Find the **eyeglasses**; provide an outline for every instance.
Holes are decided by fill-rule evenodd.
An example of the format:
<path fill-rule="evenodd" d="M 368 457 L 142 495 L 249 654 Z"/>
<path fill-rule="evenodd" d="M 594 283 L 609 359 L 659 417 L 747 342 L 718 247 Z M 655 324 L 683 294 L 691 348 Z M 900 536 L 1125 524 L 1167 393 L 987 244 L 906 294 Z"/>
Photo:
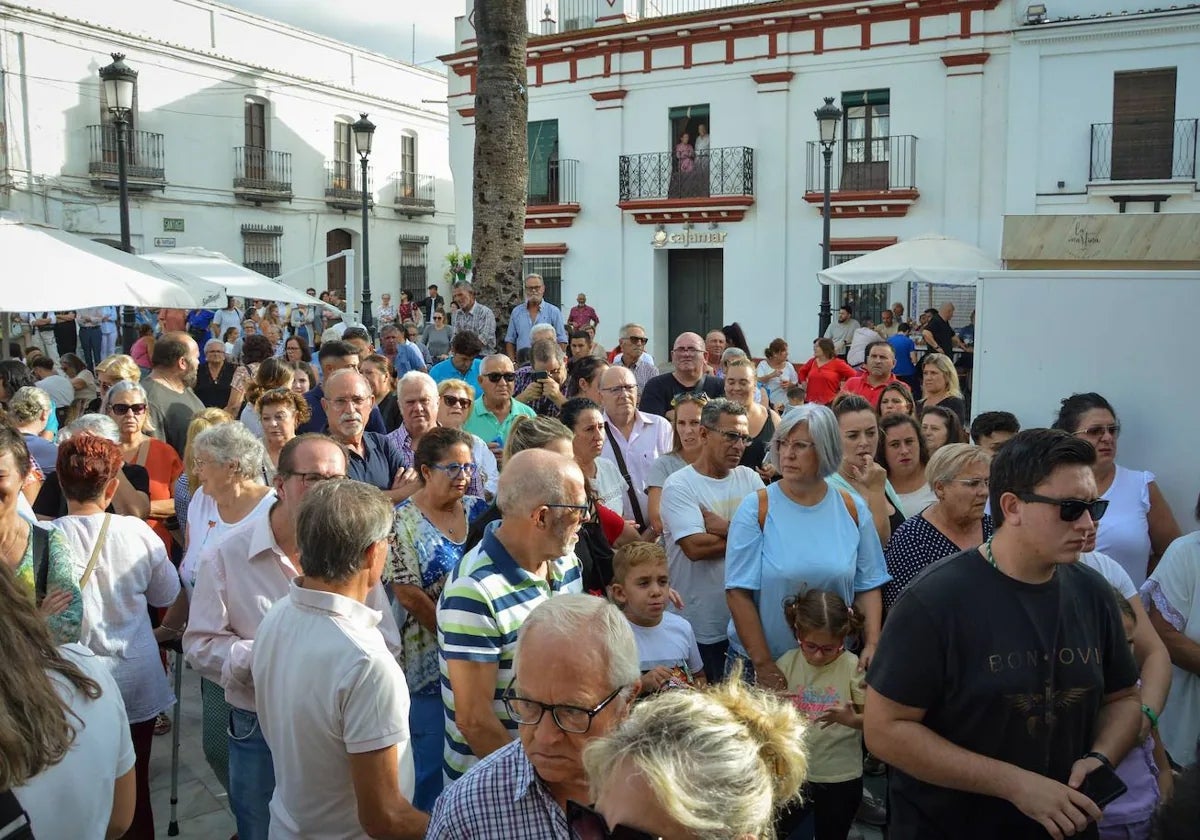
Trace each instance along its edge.
<path fill-rule="evenodd" d="M 1067 522 L 1074 522 L 1081 518 L 1084 512 L 1088 512 L 1094 522 L 1098 522 L 1104 515 L 1109 505 L 1109 501 L 1104 499 L 1098 499 L 1090 501 L 1075 499 L 1058 499 L 1030 493 L 1016 494 L 1019 499 L 1025 502 L 1055 505 L 1059 507 L 1061 520 Z"/>
<path fill-rule="evenodd" d="M 464 473 L 472 475 L 477 471 L 478 465 L 474 463 L 455 463 L 445 464 L 433 464 L 429 466 L 433 469 L 446 473 L 451 480 L 456 479 Z"/>
<path fill-rule="evenodd" d="M 627 336 L 622 339 L 636 344 L 641 344 L 643 345 L 647 343 L 648 339 L 646 336 Z"/>
<path fill-rule="evenodd" d="M 599 389 L 605 393 L 610 393 L 614 394 L 619 393 L 632 393 L 637 390 L 637 386 L 634 384 L 625 384 L 623 385 L 606 387 Z"/>
<path fill-rule="evenodd" d="M 650 834 L 638 829 L 619 824 L 610 829 L 605 818 L 595 810 L 572 800 L 567 800 L 567 818 L 569 827 L 580 840 L 664 840 L 659 836 Z"/>
<path fill-rule="evenodd" d="M 746 446 L 753 442 L 754 437 L 745 434 L 717 429 L 709 426 L 704 426 L 704 428 L 725 438 L 726 442 L 730 445 L 736 445 L 740 444 Z"/>
<path fill-rule="evenodd" d="M 1121 432 L 1121 424 L 1116 423 L 1107 425 L 1093 425 L 1075 432 L 1075 436 L 1099 439 L 1107 433 L 1114 438 L 1119 437 Z"/>
<path fill-rule="evenodd" d="M 147 410 L 147 403 L 135 403 L 133 404 L 112 404 L 110 408 L 113 413 L 119 416 L 123 416 L 130 413 L 137 415 L 143 415 Z"/>
<path fill-rule="evenodd" d="M 337 409 L 342 410 L 348 406 L 352 406 L 357 409 L 363 407 L 372 398 L 364 396 L 355 396 L 351 397 L 340 397 L 329 400 L 330 404 Z"/>
<path fill-rule="evenodd" d="M 554 509 L 561 509 L 576 512 L 581 520 L 586 520 L 591 518 L 595 512 L 595 505 L 589 500 L 585 505 L 578 505 L 547 503 L 543 506 Z"/>
<path fill-rule="evenodd" d="M 819 654 L 828 655 L 844 650 L 844 644 L 830 645 L 821 645 L 801 639 L 797 637 L 797 640 L 802 651 L 814 655 Z"/>
<path fill-rule="evenodd" d="M 441 397 L 442 401 L 450 408 L 461 408 L 466 409 L 470 407 L 473 399 L 465 397 L 459 397 L 447 394 Z"/>
<path fill-rule="evenodd" d="M 540 722 L 545 712 L 549 711 L 555 724 L 565 733 L 580 734 L 588 732 L 593 719 L 621 693 L 623 687 L 619 687 L 592 709 L 588 709 L 570 705 L 554 704 L 547 704 L 515 695 L 511 684 L 503 697 L 504 704 L 512 720 L 520 725 L 535 726 Z"/>
<path fill-rule="evenodd" d="M 498 383 L 502 380 L 506 382 L 511 383 L 515 381 L 516 376 L 515 372 L 491 372 L 493 373 L 482 374 L 488 381 L 494 384 Z"/>
<path fill-rule="evenodd" d="M 672 352 L 682 355 L 698 354 L 704 352 L 703 348 L 689 347 L 677 347 L 673 348 Z"/>
<path fill-rule="evenodd" d="M 977 489 L 981 487 L 986 488 L 990 488 L 990 482 L 989 478 L 974 478 L 972 479 L 951 479 L 951 483 L 959 483 L 972 490 Z"/>
<path fill-rule="evenodd" d="M 325 474 L 317 472 L 290 472 L 282 474 L 287 477 L 295 477 L 300 479 L 306 486 L 310 486 L 327 481 L 344 479 L 348 476 L 344 474 Z"/>

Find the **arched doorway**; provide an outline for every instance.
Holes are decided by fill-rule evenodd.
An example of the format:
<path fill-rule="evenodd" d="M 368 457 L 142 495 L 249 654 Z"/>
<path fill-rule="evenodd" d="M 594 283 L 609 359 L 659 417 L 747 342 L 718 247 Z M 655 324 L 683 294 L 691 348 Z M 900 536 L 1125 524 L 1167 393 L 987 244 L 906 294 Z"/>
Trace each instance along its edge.
<path fill-rule="evenodd" d="M 346 270 L 347 260 L 342 258 L 327 261 L 327 290 L 337 293 L 344 301 L 346 294 Z M 326 256 L 332 256 L 352 247 L 352 237 L 349 231 L 342 229 L 334 229 L 327 232 L 326 237 Z"/>

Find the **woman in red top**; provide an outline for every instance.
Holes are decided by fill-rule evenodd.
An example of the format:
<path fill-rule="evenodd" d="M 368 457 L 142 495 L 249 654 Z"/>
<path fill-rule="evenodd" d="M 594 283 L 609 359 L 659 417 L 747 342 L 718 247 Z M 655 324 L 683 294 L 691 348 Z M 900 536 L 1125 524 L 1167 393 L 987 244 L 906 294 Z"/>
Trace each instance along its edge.
<path fill-rule="evenodd" d="M 857 375 L 856 371 L 835 355 L 834 342 L 828 338 L 819 338 L 813 342 L 814 356 L 802 365 L 798 371 L 798 377 L 802 387 L 806 389 L 805 402 L 827 405 L 836 397 L 845 381 Z"/>

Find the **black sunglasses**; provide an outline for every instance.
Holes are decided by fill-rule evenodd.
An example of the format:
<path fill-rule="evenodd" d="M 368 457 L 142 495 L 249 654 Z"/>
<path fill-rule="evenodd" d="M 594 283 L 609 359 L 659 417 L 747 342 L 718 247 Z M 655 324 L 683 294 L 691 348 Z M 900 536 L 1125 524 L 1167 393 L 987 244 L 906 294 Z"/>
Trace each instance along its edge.
<path fill-rule="evenodd" d="M 1074 522 L 1081 518 L 1084 512 L 1088 512 L 1094 522 L 1099 522 L 1104 515 L 1109 505 L 1109 500 L 1101 499 L 1090 501 L 1075 499 L 1058 499 L 1030 493 L 1015 495 L 1024 502 L 1054 505 L 1058 506 L 1062 521 L 1069 522 Z"/>
<path fill-rule="evenodd" d="M 504 373 L 496 372 L 483 374 L 484 378 L 494 384 L 499 382 L 502 380 L 511 383 L 515 381 L 516 376 L 515 372 L 508 372 Z"/>
<path fill-rule="evenodd" d="M 567 817 L 569 828 L 582 840 L 664 840 L 659 836 L 620 824 L 610 829 L 605 818 L 592 808 L 572 800 L 567 800 Z"/>

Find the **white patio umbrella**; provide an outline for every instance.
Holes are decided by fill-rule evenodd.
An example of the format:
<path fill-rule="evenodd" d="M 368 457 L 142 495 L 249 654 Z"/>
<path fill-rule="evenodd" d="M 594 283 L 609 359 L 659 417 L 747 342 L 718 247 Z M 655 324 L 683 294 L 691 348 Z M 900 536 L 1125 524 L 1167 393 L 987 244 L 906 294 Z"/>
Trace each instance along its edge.
<path fill-rule="evenodd" d="M 895 282 L 921 282 L 946 285 L 975 285 L 981 271 L 995 271 L 1003 268 L 1000 262 L 976 247 L 950 237 L 938 235 L 923 235 L 874 251 L 819 272 L 818 278 L 822 284 L 831 285 L 889 284 Z"/>
<path fill-rule="evenodd" d="M 154 264 L 186 287 L 193 287 L 197 282 L 219 286 L 227 296 L 241 297 L 245 301 L 256 299 L 286 303 L 301 303 L 312 306 L 326 306 L 322 301 L 234 262 L 221 253 L 197 247 L 189 247 L 140 255 L 142 259 Z M 225 304 L 224 295 L 220 299 L 202 308 L 222 308 Z"/>
<path fill-rule="evenodd" d="M 4 254 L 3 293 L 0 297 L 0 310 L 11 312 L 68 310 L 110 305 L 155 308 L 190 308 L 203 305 L 205 295 L 220 292 L 215 288 L 184 288 L 159 268 L 121 250 L 51 226 L 25 220 L 14 213 L 0 213 L 0 254 Z"/>

